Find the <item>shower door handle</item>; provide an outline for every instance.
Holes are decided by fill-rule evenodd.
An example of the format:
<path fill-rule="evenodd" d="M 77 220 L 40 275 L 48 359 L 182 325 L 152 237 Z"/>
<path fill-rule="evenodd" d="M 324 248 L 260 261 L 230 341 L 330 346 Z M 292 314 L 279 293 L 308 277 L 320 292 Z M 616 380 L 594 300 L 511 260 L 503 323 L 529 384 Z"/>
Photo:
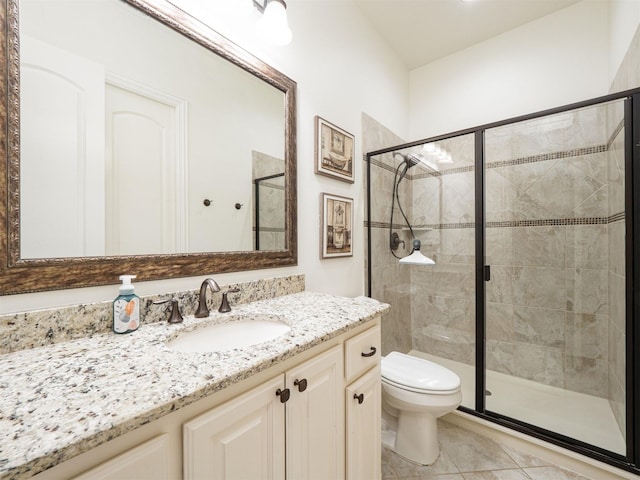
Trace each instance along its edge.
<path fill-rule="evenodd" d="M 484 280 L 488 282 L 489 280 L 490 282 L 491 274 L 490 269 L 490 265 L 485 265 L 484 268 Z"/>

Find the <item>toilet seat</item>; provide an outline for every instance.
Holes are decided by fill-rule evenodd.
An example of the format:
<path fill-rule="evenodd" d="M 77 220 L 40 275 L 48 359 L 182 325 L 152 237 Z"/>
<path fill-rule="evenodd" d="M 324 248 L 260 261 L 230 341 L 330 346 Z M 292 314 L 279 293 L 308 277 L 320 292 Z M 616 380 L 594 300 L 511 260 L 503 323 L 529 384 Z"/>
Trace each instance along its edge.
<path fill-rule="evenodd" d="M 460 390 L 460 378 L 453 372 L 442 366 L 424 359 L 415 357 L 397 352 L 392 352 L 382 358 L 381 367 L 382 381 L 401 389 L 422 394 L 445 395 L 451 394 Z"/>

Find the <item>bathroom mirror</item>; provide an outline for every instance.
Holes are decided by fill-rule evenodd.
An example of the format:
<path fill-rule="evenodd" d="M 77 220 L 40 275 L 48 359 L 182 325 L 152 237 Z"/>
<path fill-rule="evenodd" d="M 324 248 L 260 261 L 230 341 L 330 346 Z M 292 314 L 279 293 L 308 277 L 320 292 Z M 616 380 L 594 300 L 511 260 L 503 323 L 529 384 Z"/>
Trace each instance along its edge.
<path fill-rule="evenodd" d="M 3 98 L 4 138 L 0 190 L 9 194 L 0 199 L 1 239 L 0 294 L 117 283 L 120 273 L 137 274 L 137 281 L 294 265 L 297 261 L 296 228 L 296 83 L 164 0 L 1 0 L 3 12 L 4 91 Z"/>

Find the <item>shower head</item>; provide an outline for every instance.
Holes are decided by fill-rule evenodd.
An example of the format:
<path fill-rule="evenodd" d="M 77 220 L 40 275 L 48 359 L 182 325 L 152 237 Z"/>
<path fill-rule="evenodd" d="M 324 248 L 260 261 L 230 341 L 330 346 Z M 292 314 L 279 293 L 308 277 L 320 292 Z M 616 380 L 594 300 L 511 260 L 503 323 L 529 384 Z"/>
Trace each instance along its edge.
<path fill-rule="evenodd" d="M 424 162 L 424 158 L 419 154 L 413 153 L 409 153 L 405 155 L 404 156 L 404 160 L 409 168 L 410 168 L 420 163 Z"/>
<path fill-rule="evenodd" d="M 399 181 L 402 180 L 410 168 L 420 163 L 424 163 L 424 159 L 421 154 L 411 153 L 403 154 L 399 152 L 395 152 L 393 157 L 399 157 L 402 159 L 401 166 L 404 162 L 404 168 L 399 177 Z"/>
<path fill-rule="evenodd" d="M 404 154 L 399 152 L 395 152 L 393 157 L 399 157 L 402 163 L 403 161 L 408 168 L 412 167 L 424 161 L 422 155 L 414 153 L 408 153 Z"/>

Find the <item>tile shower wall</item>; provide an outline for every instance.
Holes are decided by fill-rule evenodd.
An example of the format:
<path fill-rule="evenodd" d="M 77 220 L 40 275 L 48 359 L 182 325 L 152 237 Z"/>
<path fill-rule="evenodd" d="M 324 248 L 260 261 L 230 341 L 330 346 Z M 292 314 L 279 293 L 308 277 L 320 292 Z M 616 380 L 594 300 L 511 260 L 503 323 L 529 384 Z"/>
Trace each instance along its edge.
<path fill-rule="evenodd" d="M 429 267 L 410 267 L 412 289 L 412 348 L 471 365 L 475 364 L 475 258 L 474 135 L 465 135 L 437 142 L 439 147 L 451 155 L 453 164 L 434 164 L 436 169 L 430 170 L 416 168 L 411 179 L 413 194 L 411 215 L 416 237 L 421 240 L 423 252 L 435 260 L 436 265 Z"/>
<path fill-rule="evenodd" d="M 474 218 L 474 204 L 473 135 L 468 135 L 440 143 L 456 159 L 455 167 L 439 172 L 414 166 L 399 186 L 400 201 L 412 224 L 415 237 L 422 241 L 422 252 L 436 260 L 436 266 L 420 267 L 400 265 L 389 249 L 390 237 L 389 227 L 392 199 L 394 176 L 398 161 L 391 153 L 373 157 L 371 163 L 371 224 L 372 264 L 372 297 L 391 303 L 391 310 L 383 320 L 382 348 L 384 355 L 393 349 L 404 352 L 415 349 L 473 364 L 475 339 Z M 365 138 L 374 138 L 374 143 L 364 150 L 371 151 L 391 144 L 394 136 L 372 119 L 365 117 L 363 122 Z M 396 205 L 393 229 L 406 244 L 396 252 L 400 257 L 410 253 L 411 236 Z M 395 138 L 397 145 L 401 139 Z"/>
<path fill-rule="evenodd" d="M 610 308 L 608 338 L 609 347 L 608 378 L 609 399 L 613 413 L 621 430 L 625 435 L 625 397 L 626 393 L 625 382 L 626 361 L 625 348 L 625 261 L 624 252 L 625 228 L 624 219 L 617 218 L 609 227 L 609 300 Z M 614 139 L 608 153 L 609 203 L 609 216 L 624 209 L 624 161 L 623 130 Z M 612 83 L 611 92 L 622 91 L 640 86 L 640 28 L 638 28 L 628 50 Z M 611 108 L 607 111 L 609 128 L 615 127 L 615 119 L 619 118 L 619 112 Z"/>
<path fill-rule="evenodd" d="M 371 270 L 372 282 L 371 297 L 390 304 L 392 308 L 383 316 L 382 327 L 382 344 L 383 356 L 392 351 L 408 352 L 411 348 L 411 319 L 410 298 L 411 288 L 409 272 L 406 268 L 401 268 L 389 250 L 389 228 L 391 199 L 396 161 L 389 155 L 375 157 L 371 164 L 371 201 L 369 205 L 371 212 L 371 247 L 374 258 L 371 265 L 366 265 L 365 278 L 369 279 L 367 272 Z M 362 113 L 363 151 L 369 152 L 404 142 L 402 139 L 371 117 Z M 368 245 L 368 225 L 365 221 L 365 245 Z M 408 192 L 402 192 L 403 205 L 406 205 Z M 401 218 L 398 211 L 394 215 L 394 223 Z M 362 171 L 366 172 L 367 164 L 365 156 Z M 403 234 L 406 242 L 408 238 Z"/>
<path fill-rule="evenodd" d="M 487 367 L 492 370 L 566 389 L 608 398 L 608 343 L 607 336 L 609 321 L 608 254 L 608 203 L 607 160 L 608 140 L 605 125 L 605 107 L 596 107 L 490 130 L 486 133 L 486 165 L 487 263 L 491 265 L 492 279 L 487 285 Z"/>
<path fill-rule="evenodd" d="M 623 435 L 626 439 L 625 411 L 626 373 L 626 354 L 625 350 L 626 312 L 625 304 L 626 294 L 625 253 L 625 236 L 626 232 L 624 217 L 618 212 L 624 212 L 625 207 L 624 154 L 624 131 L 621 127 L 612 142 L 607 154 L 609 196 L 608 200 L 609 216 L 612 220 L 608 229 L 608 253 L 609 319 L 607 335 L 608 347 L 608 398 L 615 418 Z M 607 111 L 608 119 L 614 120 L 620 117 L 620 113 L 611 108 Z"/>
<path fill-rule="evenodd" d="M 613 333 L 610 307 L 610 235 L 624 207 L 610 205 L 609 178 L 621 174 L 608 172 L 616 147 L 621 116 L 608 120 L 605 107 L 598 107 L 492 130 L 485 135 L 488 166 L 486 172 L 487 262 L 492 265 L 492 279 L 487 285 L 487 366 L 491 370 L 605 398 L 622 398 L 623 384 L 610 376 L 610 370 L 620 371 L 621 364 L 610 356 L 610 342 L 622 342 L 624 337 Z M 437 143 L 452 155 L 453 163 L 430 172 L 415 166 L 400 186 L 400 196 L 425 254 L 437 260 L 435 267 L 402 267 L 389 253 L 389 217 L 395 161 L 389 153 L 372 159 L 372 200 L 373 296 L 393 305 L 393 321 L 387 323 L 389 334 L 384 336 L 383 349 L 417 350 L 472 365 L 475 357 L 475 298 L 474 135 L 465 135 Z M 409 240 L 406 230 L 401 232 L 407 245 Z"/>

